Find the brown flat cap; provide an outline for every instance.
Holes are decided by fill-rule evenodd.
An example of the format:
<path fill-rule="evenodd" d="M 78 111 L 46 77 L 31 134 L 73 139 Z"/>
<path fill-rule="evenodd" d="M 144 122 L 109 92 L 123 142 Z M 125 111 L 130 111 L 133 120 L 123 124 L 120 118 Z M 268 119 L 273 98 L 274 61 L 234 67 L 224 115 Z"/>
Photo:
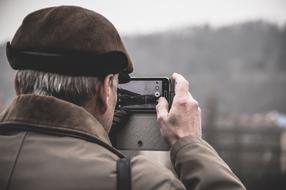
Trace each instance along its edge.
<path fill-rule="evenodd" d="M 115 27 L 104 17 L 96 12 L 75 6 L 61 6 L 42 9 L 34 12 L 25 17 L 20 27 L 17 31 L 11 43 L 7 42 L 7 56 L 10 64 L 14 69 L 21 70 L 29 69 L 64 74 L 68 75 L 91 76 L 103 76 L 110 73 L 119 73 L 120 82 L 125 82 L 130 77 L 127 75 L 133 71 L 133 65 L 129 57 L 121 39 Z"/>

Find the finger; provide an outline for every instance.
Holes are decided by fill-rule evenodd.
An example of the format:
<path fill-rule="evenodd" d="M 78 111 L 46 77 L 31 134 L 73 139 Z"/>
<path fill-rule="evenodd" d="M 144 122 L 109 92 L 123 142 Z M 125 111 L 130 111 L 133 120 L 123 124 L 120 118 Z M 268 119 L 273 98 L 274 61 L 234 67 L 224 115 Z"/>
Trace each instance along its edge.
<path fill-rule="evenodd" d="M 175 83 L 175 95 L 180 96 L 182 95 L 183 96 L 187 95 L 189 92 L 189 82 L 181 75 L 177 73 L 174 73 L 172 76 L 173 79 Z"/>
<path fill-rule="evenodd" d="M 169 105 L 167 101 L 164 97 L 160 97 L 158 101 L 158 104 L 156 106 L 157 118 L 159 121 L 164 120 L 166 119 L 168 115 L 168 111 Z"/>

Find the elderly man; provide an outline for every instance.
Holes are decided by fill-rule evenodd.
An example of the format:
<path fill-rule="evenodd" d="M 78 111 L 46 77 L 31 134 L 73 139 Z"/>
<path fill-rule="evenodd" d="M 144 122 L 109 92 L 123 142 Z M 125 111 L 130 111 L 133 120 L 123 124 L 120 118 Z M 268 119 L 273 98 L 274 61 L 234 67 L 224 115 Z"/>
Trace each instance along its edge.
<path fill-rule="evenodd" d="M 7 54 L 10 65 L 17 70 L 15 78 L 15 87 L 17 96 L 13 101 L 0 115 L 0 189 L 7 190 L 23 189 L 27 190 L 38 189 L 44 190 L 69 189 L 133 189 L 221 189 L 235 190 L 245 189 L 243 185 L 226 164 L 218 155 L 213 148 L 204 141 L 201 136 L 201 113 L 198 104 L 193 98 L 189 91 L 189 85 L 183 76 L 176 73 L 172 76 L 175 82 L 175 95 L 171 109 L 165 99 L 160 97 L 157 107 L 157 116 L 161 132 L 171 145 L 171 159 L 178 176 L 176 176 L 165 168 L 155 164 L 141 156 L 131 159 L 131 174 L 127 180 L 125 174 L 120 171 L 122 165 L 116 165 L 124 156 L 111 145 L 108 135 L 111 128 L 117 97 L 117 83 L 128 81 L 128 74 L 133 71 L 133 66 L 119 35 L 113 25 L 104 17 L 92 11 L 74 6 L 61 6 L 43 9 L 32 13 L 27 16 L 13 38 L 12 42 L 7 44 Z"/>

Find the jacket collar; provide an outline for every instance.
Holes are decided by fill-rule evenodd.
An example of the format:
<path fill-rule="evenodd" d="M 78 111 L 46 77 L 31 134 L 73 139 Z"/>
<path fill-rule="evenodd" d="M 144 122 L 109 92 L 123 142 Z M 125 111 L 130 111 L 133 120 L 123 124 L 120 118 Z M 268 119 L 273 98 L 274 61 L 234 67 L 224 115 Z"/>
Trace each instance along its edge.
<path fill-rule="evenodd" d="M 111 145 L 109 138 L 107 133 L 99 121 L 83 108 L 76 105 L 50 96 L 26 95 L 22 95 L 15 98 L 12 102 L 0 115 L 0 123 L 8 123 L 23 124 L 32 125 L 36 127 L 39 126 L 51 128 L 59 128 L 78 131 L 90 134 L 96 137 L 100 140 L 110 145 Z"/>

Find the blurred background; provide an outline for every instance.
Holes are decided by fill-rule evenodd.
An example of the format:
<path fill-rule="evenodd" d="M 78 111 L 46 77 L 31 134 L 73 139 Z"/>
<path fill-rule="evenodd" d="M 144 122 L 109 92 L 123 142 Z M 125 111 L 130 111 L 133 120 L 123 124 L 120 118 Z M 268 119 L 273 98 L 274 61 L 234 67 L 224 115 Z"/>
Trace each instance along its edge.
<path fill-rule="evenodd" d="M 203 111 L 204 138 L 213 146 L 245 184 L 248 189 L 265 189 L 279 190 L 286 189 L 286 45 L 286 0 L 219 0 L 213 1 L 199 0 L 155 0 L 136 1 L 132 0 L 89 0 L 84 1 L 74 0 L 56 0 L 45 1 L 27 0 L 23 1 L 7 0 L 0 0 L 0 112 L 15 96 L 13 85 L 13 72 L 9 66 L 6 58 L 5 45 L 13 36 L 25 16 L 32 11 L 49 6 L 62 5 L 76 5 L 91 9 L 104 15 L 114 24 L 121 34 L 135 66 L 134 76 L 152 77 L 157 76 L 170 76 L 174 72 L 182 73 L 190 82 L 192 95 L 199 101 Z M 161 156 L 155 156 L 160 162 Z"/>

